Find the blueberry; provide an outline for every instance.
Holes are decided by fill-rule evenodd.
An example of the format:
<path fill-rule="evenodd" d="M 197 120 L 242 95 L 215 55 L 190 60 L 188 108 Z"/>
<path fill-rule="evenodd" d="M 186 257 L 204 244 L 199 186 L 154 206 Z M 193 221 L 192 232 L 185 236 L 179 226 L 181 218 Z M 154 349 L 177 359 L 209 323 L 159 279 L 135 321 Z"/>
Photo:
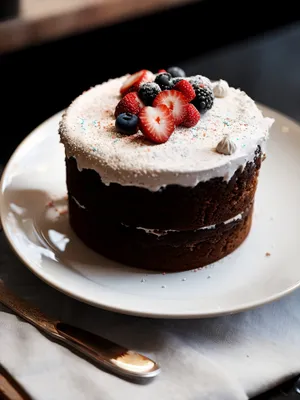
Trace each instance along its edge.
<path fill-rule="evenodd" d="M 174 85 L 173 86 L 172 78 L 171 74 L 167 73 L 161 73 L 157 75 L 155 79 L 155 83 L 156 83 L 160 86 L 161 90 L 170 90 L 172 89 Z"/>
<path fill-rule="evenodd" d="M 186 74 L 184 70 L 178 67 L 171 67 L 167 69 L 167 72 L 173 77 L 186 77 Z"/>
<path fill-rule="evenodd" d="M 153 82 L 149 82 L 141 85 L 139 89 L 138 94 L 139 97 L 146 106 L 151 106 L 156 96 L 161 92 L 161 88 L 160 87 L 157 83 Z"/>
<path fill-rule="evenodd" d="M 138 118 L 136 115 L 129 113 L 120 113 L 116 119 L 115 126 L 118 132 L 127 135 L 131 135 L 137 133 L 138 129 Z"/>

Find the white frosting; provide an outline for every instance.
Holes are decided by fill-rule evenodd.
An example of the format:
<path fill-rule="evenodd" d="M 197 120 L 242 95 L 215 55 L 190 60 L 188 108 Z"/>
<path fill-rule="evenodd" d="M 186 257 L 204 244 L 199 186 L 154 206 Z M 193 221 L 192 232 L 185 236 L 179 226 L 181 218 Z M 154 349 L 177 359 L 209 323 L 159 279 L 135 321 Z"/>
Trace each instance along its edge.
<path fill-rule="evenodd" d="M 136 227 L 135 229 L 137 229 L 142 230 L 148 234 L 151 234 L 157 236 L 163 236 L 173 232 L 181 232 L 183 231 L 175 230 L 166 230 L 152 229 L 140 227 Z M 224 222 L 222 222 L 226 225 L 232 222 L 237 221 L 242 219 L 243 213 L 241 213 L 236 216 L 229 219 Z M 214 225 L 205 226 L 195 230 L 192 231 L 195 232 L 203 230 L 209 230 L 214 229 L 216 228 L 216 224 L 212 224 Z M 130 227 L 128 225 L 122 224 L 126 227 Z M 221 223 L 217 224 L 220 225 Z"/>
<path fill-rule="evenodd" d="M 78 200 L 73 196 L 72 197 L 73 201 L 74 200 L 78 207 L 80 207 L 82 209 L 86 209 L 86 207 L 80 204 Z"/>
<path fill-rule="evenodd" d="M 114 114 L 115 108 L 120 99 L 119 90 L 126 76 L 106 82 L 91 89 L 84 93 L 75 100 L 66 111 L 60 124 L 60 135 L 68 157 L 72 156 L 76 158 L 79 169 L 87 168 L 97 171 L 105 184 L 116 183 L 147 188 L 153 192 L 171 184 L 193 187 L 202 181 L 206 181 L 216 177 L 222 177 L 228 181 L 239 167 L 244 167 L 247 162 L 253 160 L 256 148 L 259 144 L 264 152 L 265 143 L 268 137 L 268 132 L 274 120 L 265 118 L 252 99 L 238 89 L 230 88 L 226 98 L 215 98 L 213 108 L 202 115 L 198 124 L 192 128 L 177 127 L 175 131 L 166 143 L 157 145 L 150 142 L 140 132 L 131 136 L 125 136 L 116 132 Z M 225 134 L 238 146 L 234 154 L 225 156 L 216 152 L 215 148 Z"/>
<path fill-rule="evenodd" d="M 227 82 L 227 81 L 220 79 L 220 80 L 213 83 L 213 92 L 216 97 L 222 98 L 226 97 L 229 92 L 229 86 Z"/>

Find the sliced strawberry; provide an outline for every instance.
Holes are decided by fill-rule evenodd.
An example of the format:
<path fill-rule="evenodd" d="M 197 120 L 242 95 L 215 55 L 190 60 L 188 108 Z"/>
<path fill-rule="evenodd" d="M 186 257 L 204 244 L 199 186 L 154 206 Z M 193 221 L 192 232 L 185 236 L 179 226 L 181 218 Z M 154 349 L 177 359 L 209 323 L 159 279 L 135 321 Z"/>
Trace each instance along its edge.
<path fill-rule="evenodd" d="M 166 90 L 159 93 L 153 102 L 153 106 L 155 107 L 159 105 L 166 105 L 172 112 L 174 119 L 176 125 L 180 125 L 183 121 L 185 117 L 185 105 L 188 104 L 188 101 L 184 95 L 180 92 L 176 90 Z"/>
<path fill-rule="evenodd" d="M 196 125 L 199 122 L 200 118 L 201 117 L 199 112 L 193 104 L 186 104 L 185 107 L 186 112 L 184 120 L 181 125 L 185 127 L 192 127 Z"/>
<path fill-rule="evenodd" d="M 177 90 L 184 94 L 185 97 L 187 98 L 188 102 L 192 101 L 196 96 L 195 90 L 194 89 L 191 83 L 186 80 L 183 79 L 178 82 L 175 85 L 173 89 Z"/>
<path fill-rule="evenodd" d="M 137 92 L 141 83 L 150 82 L 154 80 L 154 74 L 150 71 L 146 70 L 142 70 L 140 71 L 135 73 L 129 76 L 123 84 L 120 90 L 121 95 L 124 96 L 128 93 L 131 92 Z"/>
<path fill-rule="evenodd" d="M 155 143 L 165 143 L 169 138 L 174 131 L 175 127 L 174 119 L 172 113 L 169 108 L 165 105 L 158 105 L 157 107 L 153 107 L 149 106 L 145 107 L 140 111 L 139 116 L 140 121 L 139 123 L 139 127 L 143 134 L 149 139 Z"/>
<path fill-rule="evenodd" d="M 117 105 L 115 111 L 115 117 L 122 113 L 129 113 L 137 115 L 144 106 L 143 102 L 142 102 L 138 96 L 137 92 L 130 92 L 121 99 Z"/>

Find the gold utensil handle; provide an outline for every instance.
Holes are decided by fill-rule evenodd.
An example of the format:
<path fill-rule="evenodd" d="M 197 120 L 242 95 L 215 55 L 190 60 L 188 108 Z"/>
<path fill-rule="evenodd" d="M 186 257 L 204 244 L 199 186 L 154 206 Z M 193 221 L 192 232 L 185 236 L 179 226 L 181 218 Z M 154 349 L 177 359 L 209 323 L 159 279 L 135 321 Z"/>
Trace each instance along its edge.
<path fill-rule="evenodd" d="M 27 302 L 19 298 L 5 287 L 4 283 L 0 279 L 0 302 L 9 308 L 19 316 L 63 344 L 70 348 L 74 349 L 86 358 L 98 365 L 110 370 L 113 373 L 129 379 L 152 378 L 161 372 L 158 364 L 149 358 L 136 352 L 123 347 L 104 338 L 92 333 L 60 321 L 52 320 L 43 314 L 36 308 L 32 306 Z"/>
<path fill-rule="evenodd" d="M 56 332 L 55 326 L 58 321 L 53 320 L 46 316 L 38 309 L 33 306 L 28 302 L 18 297 L 13 293 L 5 286 L 3 281 L 0 278 L 0 302 L 11 310 L 20 317 L 37 327 L 49 333 L 53 334 L 57 333 Z"/>
<path fill-rule="evenodd" d="M 65 339 L 72 343 L 73 347 L 95 362 L 101 364 L 113 372 L 120 374 L 124 377 L 131 378 L 151 378 L 157 375 L 160 371 L 160 367 L 152 360 L 134 351 L 130 350 L 99 336 L 92 333 L 70 325 L 59 322 L 57 325 L 57 332 Z"/>

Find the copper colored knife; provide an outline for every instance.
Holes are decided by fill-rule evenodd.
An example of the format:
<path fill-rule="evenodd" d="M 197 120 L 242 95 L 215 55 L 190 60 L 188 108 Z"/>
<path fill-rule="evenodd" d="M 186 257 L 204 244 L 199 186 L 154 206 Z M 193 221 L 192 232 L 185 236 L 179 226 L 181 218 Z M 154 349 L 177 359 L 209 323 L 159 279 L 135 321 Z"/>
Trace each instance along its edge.
<path fill-rule="evenodd" d="M 152 360 L 134 351 L 130 350 L 99 336 L 84 330 L 62 322 L 49 318 L 27 302 L 19 298 L 9 290 L 5 286 L 2 280 L 0 280 L 0 302 L 11 310 L 16 314 L 63 345 L 72 349 L 94 364 L 108 370 L 116 375 L 128 379 L 141 380 L 152 378 L 159 374 L 160 368 L 158 364 Z"/>

